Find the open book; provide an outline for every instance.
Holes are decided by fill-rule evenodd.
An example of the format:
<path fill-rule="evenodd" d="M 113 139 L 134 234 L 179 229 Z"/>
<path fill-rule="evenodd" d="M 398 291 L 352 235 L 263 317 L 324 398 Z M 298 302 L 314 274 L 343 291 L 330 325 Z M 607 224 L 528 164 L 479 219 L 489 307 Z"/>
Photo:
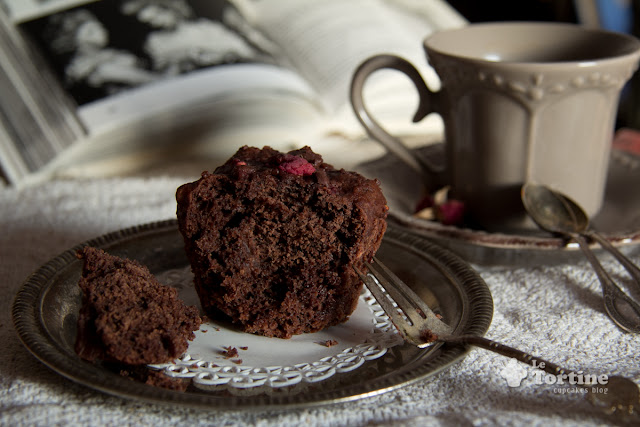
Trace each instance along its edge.
<path fill-rule="evenodd" d="M 395 53 L 415 63 L 432 89 L 437 90 L 440 82 L 426 61 L 421 40 L 436 30 L 466 25 L 464 19 L 443 0 L 45 0 L 0 0 L 0 65 L 5 77 L 0 83 L 4 96 L 0 103 L 0 166 L 8 183 L 28 181 L 30 177 L 64 173 L 122 174 L 164 159 L 183 161 L 229 157 L 240 145 L 270 145 L 281 149 L 310 145 L 322 153 L 321 144 L 341 145 L 345 154 L 333 162 L 348 162 L 349 147 L 357 145 L 365 136 L 349 105 L 349 85 L 354 71 L 363 60 L 378 53 Z M 418 124 L 410 123 L 418 98 L 410 81 L 398 72 L 380 71 L 367 84 L 364 97 L 373 113 L 395 134 L 409 136 L 442 135 L 442 125 L 438 117 L 429 117 Z M 379 146 L 370 155 L 383 153 Z"/>

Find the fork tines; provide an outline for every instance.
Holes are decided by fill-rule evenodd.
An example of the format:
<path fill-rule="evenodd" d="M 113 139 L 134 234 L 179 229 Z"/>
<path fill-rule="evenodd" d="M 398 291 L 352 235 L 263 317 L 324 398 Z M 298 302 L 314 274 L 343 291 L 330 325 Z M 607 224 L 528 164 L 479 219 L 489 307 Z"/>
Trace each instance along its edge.
<path fill-rule="evenodd" d="M 428 346 L 433 340 L 433 335 L 447 335 L 451 334 L 451 328 L 439 318 L 421 298 L 395 274 L 378 259 L 374 257 L 371 263 L 365 264 L 369 272 L 365 274 L 355 267 L 353 268 L 396 327 L 405 340 L 417 346 L 422 347 Z"/>

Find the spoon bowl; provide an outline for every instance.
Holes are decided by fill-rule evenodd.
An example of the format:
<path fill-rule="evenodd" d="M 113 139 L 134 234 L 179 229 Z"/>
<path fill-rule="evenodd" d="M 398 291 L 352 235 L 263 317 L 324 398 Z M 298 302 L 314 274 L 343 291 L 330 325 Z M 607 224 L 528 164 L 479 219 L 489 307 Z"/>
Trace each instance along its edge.
<path fill-rule="evenodd" d="M 554 233 L 563 234 L 570 232 L 581 233 L 588 229 L 590 221 L 586 213 L 578 204 L 568 197 L 544 185 L 528 183 L 523 186 L 522 193 L 522 200 L 525 208 L 529 215 L 538 226 L 543 229 Z"/>
<path fill-rule="evenodd" d="M 634 280 L 636 285 L 640 286 L 640 269 L 618 250 L 606 239 L 593 231 L 589 230 L 589 218 L 583 209 L 574 201 L 567 196 L 544 185 L 533 183 L 526 183 L 522 188 L 521 196 L 524 207 L 528 214 L 540 228 L 576 241 L 584 254 L 593 267 L 602 285 L 605 310 L 613 321 L 626 332 L 640 333 L 640 305 L 622 290 L 605 270 L 591 249 L 589 239 L 597 241 L 603 248 L 611 253 L 625 268 Z"/>

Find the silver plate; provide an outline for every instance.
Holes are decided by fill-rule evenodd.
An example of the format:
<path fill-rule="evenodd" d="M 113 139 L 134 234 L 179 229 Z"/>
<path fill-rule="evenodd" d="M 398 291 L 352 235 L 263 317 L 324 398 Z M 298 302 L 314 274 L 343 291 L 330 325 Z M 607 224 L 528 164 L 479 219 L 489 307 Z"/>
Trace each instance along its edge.
<path fill-rule="evenodd" d="M 14 325 L 24 345 L 43 363 L 58 373 L 85 386 L 117 396 L 151 402 L 221 410 L 226 409 L 253 408 L 278 409 L 316 406 L 354 400 L 389 391 L 426 378 L 462 358 L 469 349 L 463 346 L 436 346 L 422 350 L 406 344 L 391 347 L 384 356 L 365 363 L 356 370 L 334 376 L 317 387 L 283 388 L 275 392 L 247 395 L 205 391 L 192 387 L 184 393 L 153 387 L 124 378 L 98 365 L 82 361 L 73 350 L 81 294 L 77 285 L 81 272 L 81 263 L 74 254 L 82 244 L 68 250 L 41 267 L 21 286 L 13 305 Z M 488 288 L 479 275 L 467 264 L 447 250 L 390 225 L 378 253 L 379 257 L 410 285 L 455 328 L 455 334 L 484 334 L 490 325 L 493 312 L 493 302 Z M 130 228 L 103 236 L 85 243 L 105 250 L 115 255 L 135 259 L 148 266 L 152 273 L 159 275 L 166 271 L 187 266 L 182 239 L 174 219 Z"/>
<path fill-rule="evenodd" d="M 531 222 L 531 228 L 506 232 L 490 232 L 474 229 L 443 225 L 435 221 L 424 220 L 413 216 L 416 206 L 426 191 L 417 173 L 407 167 L 394 156 L 390 155 L 358 166 L 357 170 L 365 175 L 379 179 L 390 208 L 390 216 L 392 220 L 452 251 L 469 262 L 484 265 L 530 265 L 537 262 L 552 263 L 578 259 L 583 256 L 576 244 L 540 230 Z M 615 246 L 624 249 L 640 242 L 640 193 L 636 189 L 640 184 L 640 157 L 624 151 L 613 149 L 611 157 L 603 207 L 590 224 L 599 231 Z M 416 150 L 416 155 L 427 159 L 434 164 L 443 163 L 443 144 L 433 144 Z"/>

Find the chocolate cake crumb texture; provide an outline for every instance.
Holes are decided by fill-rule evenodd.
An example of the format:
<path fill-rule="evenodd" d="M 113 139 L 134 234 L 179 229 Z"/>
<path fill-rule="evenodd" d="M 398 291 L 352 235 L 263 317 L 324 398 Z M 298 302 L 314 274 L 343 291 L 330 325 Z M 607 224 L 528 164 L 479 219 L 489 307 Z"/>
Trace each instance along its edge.
<path fill-rule="evenodd" d="M 371 258 L 380 245 L 385 230 L 388 208 L 378 182 L 349 171 L 334 169 L 308 147 L 284 153 L 268 148 L 243 147 L 230 159 L 212 173 L 204 172 L 199 180 L 182 185 L 176 192 L 178 224 L 185 241 L 185 249 L 193 271 L 195 284 L 202 306 L 212 319 L 232 322 L 244 331 L 272 337 L 288 338 L 295 334 L 317 331 L 346 321 L 356 306 L 362 285 L 352 268 Z"/>
<path fill-rule="evenodd" d="M 423 342 L 428 343 L 434 342 L 435 341 L 439 339 L 438 335 L 432 331 L 428 329 L 425 329 L 420 332 L 420 338 Z"/>
<path fill-rule="evenodd" d="M 116 257 L 96 248 L 85 247 L 78 252 L 78 257 L 84 261 L 82 275 L 79 284 L 83 294 L 78 321 L 78 330 L 75 348 L 77 354 L 84 359 L 91 361 L 99 360 L 134 365 L 166 363 L 182 355 L 188 349 L 188 341 L 194 338 L 194 331 L 199 328 L 201 321 L 197 307 L 187 306 L 178 298 L 176 289 L 160 284 L 146 267 L 135 261 Z"/>

